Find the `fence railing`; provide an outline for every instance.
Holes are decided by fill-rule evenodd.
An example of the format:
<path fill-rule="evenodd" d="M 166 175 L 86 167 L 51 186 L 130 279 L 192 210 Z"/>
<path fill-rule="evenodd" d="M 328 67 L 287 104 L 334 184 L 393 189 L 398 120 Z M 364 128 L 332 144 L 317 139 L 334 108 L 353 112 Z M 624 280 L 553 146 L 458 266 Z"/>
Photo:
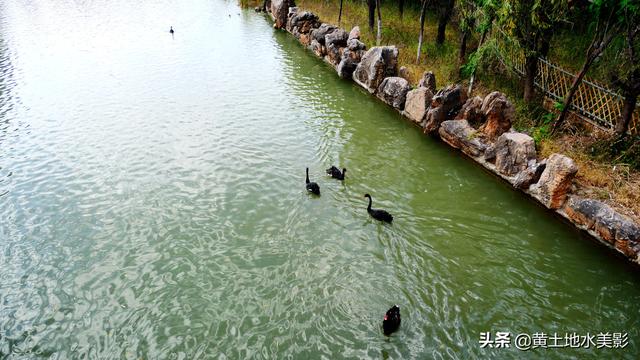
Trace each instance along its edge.
<path fill-rule="evenodd" d="M 605 86 L 585 77 L 579 85 L 571 105 L 570 110 L 584 120 L 606 131 L 612 131 L 621 115 L 623 107 L 623 97 L 617 92 L 609 89 Z M 535 85 L 544 92 L 547 97 L 555 101 L 561 101 L 568 92 L 576 76 L 543 58 L 539 58 L 538 69 L 535 79 Z M 509 49 L 503 47 L 504 61 L 518 73 L 524 76 L 525 64 L 524 54 L 514 46 L 508 46 Z M 640 134 L 640 111 L 636 105 L 628 130 L 629 134 Z M 498 42 L 504 44 L 501 32 L 497 31 Z"/>

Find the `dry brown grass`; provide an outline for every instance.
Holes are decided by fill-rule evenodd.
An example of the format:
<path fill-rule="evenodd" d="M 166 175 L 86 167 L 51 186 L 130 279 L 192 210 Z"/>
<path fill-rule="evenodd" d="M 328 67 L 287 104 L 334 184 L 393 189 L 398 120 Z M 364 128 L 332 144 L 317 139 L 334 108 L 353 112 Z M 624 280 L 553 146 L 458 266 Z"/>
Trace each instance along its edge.
<path fill-rule="evenodd" d="M 578 195 L 601 200 L 627 216 L 633 218 L 636 222 L 640 222 L 640 173 L 633 171 L 626 165 L 614 165 L 596 161 L 589 156 L 590 149 L 593 143 L 605 135 L 601 133 L 595 132 L 590 135 L 566 135 L 556 138 L 543 140 L 539 149 L 539 156 L 544 159 L 553 153 L 562 153 L 572 158 L 576 163 L 579 169 L 576 179 L 578 186 Z"/>

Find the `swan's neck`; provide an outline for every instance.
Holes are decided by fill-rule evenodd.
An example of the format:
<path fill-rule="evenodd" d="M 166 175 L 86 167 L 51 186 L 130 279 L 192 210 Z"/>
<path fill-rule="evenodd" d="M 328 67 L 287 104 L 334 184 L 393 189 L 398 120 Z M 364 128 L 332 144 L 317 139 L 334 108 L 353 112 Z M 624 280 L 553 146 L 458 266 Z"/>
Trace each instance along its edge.
<path fill-rule="evenodd" d="M 306 183 L 309 183 L 310 182 L 308 172 L 308 168 L 306 171 Z"/>
<path fill-rule="evenodd" d="M 372 204 L 372 200 L 371 197 L 368 197 L 369 202 L 368 205 L 367 210 L 370 211 L 371 209 Z"/>

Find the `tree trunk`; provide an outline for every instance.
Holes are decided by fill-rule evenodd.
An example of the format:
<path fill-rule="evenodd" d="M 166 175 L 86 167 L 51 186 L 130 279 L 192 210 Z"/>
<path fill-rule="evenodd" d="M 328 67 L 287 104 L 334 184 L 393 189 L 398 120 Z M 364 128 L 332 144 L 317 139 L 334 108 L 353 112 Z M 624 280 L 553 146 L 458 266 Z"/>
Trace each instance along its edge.
<path fill-rule="evenodd" d="M 547 58 L 549 50 L 550 50 L 550 42 L 553 35 L 553 28 L 551 28 L 544 31 L 542 36 L 540 48 L 540 53 L 541 57 L 546 58 Z"/>
<path fill-rule="evenodd" d="M 470 82 L 467 94 L 468 97 L 471 97 L 473 87 L 475 78 L 475 67 L 471 75 Z M 482 46 L 485 40 L 488 33 L 488 28 L 484 30 L 482 34 L 478 45 L 478 50 Z"/>
<path fill-rule="evenodd" d="M 340 26 L 341 21 L 341 17 L 343 6 L 343 0 L 340 0 L 339 11 L 338 22 L 338 26 Z"/>
<path fill-rule="evenodd" d="M 466 54 L 467 41 L 469 33 L 466 30 L 462 35 L 459 51 L 459 58 L 458 58 L 460 67 L 463 63 L 464 63 Z"/>
<path fill-rule="evenodd" d="M 416 64 L 419 64 L 421 52 L 421 50 L 423 42 L 424 29 L 424 25 L 426 14 L 426 10 L 427 0 L 423 0 L 422 2 L 422 6 L 420 18 L 420 30 L 418 47 L 417 52 Z"/>
<path fill-rule="evenodd" d="M 525 58 L 525 65 L 524 88 L 524 92 L 523 97 L 525 102 L 529 103 L 533 100 L 535 93 L 535 77 L 537 72 L 538 64 L 538 59 L 537 55 L 530 55 Z"/>
<path fill-rule="evenodd" d="M 267 10 L 267 4 L 268 0 L 264 0 L 262 5 L 262 9 L 265 13 Z"/>
<path fill-rule="evenodd" d="M 554 123 L 552 131 L 553 132 L 565 121 L 571 105 L 572 101 L 579 86 L 590 67 L 595 59 L 595 57 L 588 54 L 584 64 L 576 77 L 573 82 L 569 90 L 565 96 L 563 102 L 563 107 L 561 112 L 559 116 Z"/>
<path fill-rule="evenodd" d="M 574 80 L 563 102 L 563 108 L 560 115 L 555 121 L 553 125 L 552 133 L 555 132 L 566 119 L 569 109 L 575 94 L 582 80 L 596 59 L 606 48 L 613 38 L 614 31 L 608 33 L 600 33 L 597 28 L 592 41 L 587 50 L 584 63 L 580 71 Z M 541 49 L 543 56 L 547 56 L 545 52 L 548 52 L 550 36 L 550 34 L 543 39 L 543 43 Z"/>
<path fill-rule="evenodd" d="M 445 0 L 444 4 L 441 6 L 438 27 L 436 42 L 439 45 L 443 44 L 445 40 L 445 34 L 446 26 L 450 19 L 453 8 L 454 0 Z"/>
<path fill-rule="evenodd" d="M 375 23 L 375 13 L 377 0 L 367 0 L 368 10 L 368 23 L 370 32 L 373 32 Z"/>
<path fill-rule="evenodd" d="M 621 116 L 616 124 L 615 130 L 616 134 L 620 135 L 624 135 L 627 131 L 633 115 L 635 108 L 638 95 L 637 93 L 626 92 L 624 95 L 624 103 L 622 112 Z"/>
<path fill-rule="evenodd" d="M 445 39 L 446 22 L 441 19 L 443 18 L 440 18 L 438 25 L 436 43 L 439 45 L 443 44 Z"/>
<path fill-rule="evenodd" d="M 478 49 L 483 44 L 486 39 L 487 33 L 488 35 L 489 29 L 487 28 L 482 32 L 481 37 L 479 42 Z M 491 22 L 493 21 L 492 19 Z"/>
<path fill-rule="evenodd" d="M 380 0 L 376 0 L 377 4 L 377 31 L 376 42 L 377 46 L 380 46 L 381 41 L 382 21 L 381 17 Z"/>
<path fill-rule="evenodd" d="M 404 5 L 404 0 L 398 0 L 399 8 L 399 13 L 401 21 L 403 19 Z"/>

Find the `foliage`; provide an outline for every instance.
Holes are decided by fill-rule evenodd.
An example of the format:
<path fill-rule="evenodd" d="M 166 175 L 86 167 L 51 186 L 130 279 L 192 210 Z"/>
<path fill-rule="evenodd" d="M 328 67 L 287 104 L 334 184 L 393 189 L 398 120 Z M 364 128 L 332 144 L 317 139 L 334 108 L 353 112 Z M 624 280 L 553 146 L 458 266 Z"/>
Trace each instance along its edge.
<path fill-rule="evenodd" d="M 463 63 L 466 54 L 468 41 L 473 32 L 477 30 L 480 35 L 479 46 L 482 46 L 487 33 L 493 20 L 493 15 L 485 16 L 485 14 L 494 14 L 489 8 L 485 9 L 484 5 L 487 0 L 460 0 L 458 3 L 458 27 L 461 34 L 459 56 L 459 60 Z M 461 73 L 464 71 L 461 68 Z"/>
<path fill-rule="evenodd" d="M 549 138 L 551 132 L 551 128 L 553 121 L 555 118 L 555 114 L 551 113 L 548 113 L 541 117 L 541 124 L 533 130 L 532 136 L 536 144 L 536 146 L 540 146 L 541 141 Z"/>
<path fill-rule="evenodd" d="M 617 43 L 613 52 L 613 57 L 609 62 L 613 66 L 612 70 L 617 70 L 620 74 L 637 69 L 639 65 L 634 63 L 633 56 L 629 56 L 627 45 L 625 40 L 629 40 L 633 43 L 634 40 L 626 37 L 637 32 L 638 22 L 640 19 L 640 7 L 636 1 L 622 0 L 594 0 L 589 6 L 590 19 L 589 19 L 591 30 L 594 34 L 594 41 L 597 45 L 590 44 L 588 51 L 595 46 L 607 46 L 609 41 Z"/>
<path fill-rule="evenodd" d="M 525 59 L 523 85 L 523 97 L 526 102 L 530 102 L 534 99 L 535 89 L 534 79 L 536 75 L 538 66 L 538 58 L 547 56 L 550 46 L 550 42 L 557 24 L 565 20 L 568 7 L 567 0 L 504 0 L 497 12 L 497 21 L 499 25 L 505 32 L 507 36 L 515 40 L 523 51 Z"/>
<path fill-rule="evenodd" d="M 476 0 L 472 1 L 476 5 L 478 22 L 478 26 L 476 31 L 479 33 L 484 33 L 490 29 L 496 17 L 496 14 L 501 5 L 501 0 Z"/>
<path fill-rule="evenodd" d="M 547 55 L 540 53 L 544 41 L 549 40 L 555 27 L 560 23 L 565 21 L 568 9 L 568 5 L 566 0 L 503 0 L 496 13 L 498 23 L 505 32 L 515 40 L 525 52 L 525 56 L 533 56 Z"/>
<path fill-rule="evenodd" d="M 598 160 L 616 164 L 621 164 L 628 165 L 631 169 L 640 170 L 640 136 L 624 135 L 626 136 L 617 136 L 596 141 L 592 146 L 591 151 L 591 155 Z"/>
<path fill-rule="evenodd" d="M 476 26 L 475 25 L 477 20 L 478 12 L 476 8 L 475 0 L 463 0 L 459 2 L 458 12 L 459 18 L 459 30 L 463 33 L 469 33 L 475 30 Z"/>
<path fill-rule="evenodd" d="M 552 134 L 553 123 L 558 113 L 562 111 L 564 107 L 562 100 L 554 102 L 553 106 L 553 111 L 549 112 L 545 112 L 539 119 L 537 123 L 537 127 L 534 128 L 532 132 L 532 136 L 537 146 L 540 146 L 541 142 L 550 138 Z"/>
<path fill-rule="evenodd" d="M 559 100 L 561 101 L 558 101 L 554 102 L 553 106 L 554 110 L 559 111 L 563 111 L 565 107 L 565 106 L 562 99 Z"/>
<path fill-rule="evenodd" d="M 621 20 L 618 20 L 624 27 L 625 49 L 620 53 L 624 54 L 619 62 L 621 65 L 611 76 L 612 82 L 616 87 L 620 89 L 624 98 L 624 105 L 622 114 L 617 123 L 615 129 L 617 134 L 625 134 L 633 115 L 633 111 L 636 106 L 636 100 L 640 93 L 640 5 L 634 2 L 632 6 L 629 1 L 622 1 L 619 10 Z"/>
<path fill-rule="evenodd" d="M 581 69 L 573 80 L 572 84 L 564 96 L 563 109 L 554 123 L 552 132 L 558 129 L 560 125 L 564 122 L 568 114 L 569 109 L 575 95 L 580 85 L 586 74 L 596 60 L 607 48 L 617 33 L 620 22 L 616 21 L 614 16 L 615 12 L 614 8 L 593 5 L 589 7 L 594 9 L 595 29 L 593 33 L 593 38 L 586 52 Z"/>
<path fill-rule="evenodd" d="M 470 55 L 466 63 L 461 66 L 461 73 L 464 78 L 468 77 L 479 69 L 486 69 L 497 62 L 500 57 L 500 51 L 494 38 L 485 43 Z"/>

